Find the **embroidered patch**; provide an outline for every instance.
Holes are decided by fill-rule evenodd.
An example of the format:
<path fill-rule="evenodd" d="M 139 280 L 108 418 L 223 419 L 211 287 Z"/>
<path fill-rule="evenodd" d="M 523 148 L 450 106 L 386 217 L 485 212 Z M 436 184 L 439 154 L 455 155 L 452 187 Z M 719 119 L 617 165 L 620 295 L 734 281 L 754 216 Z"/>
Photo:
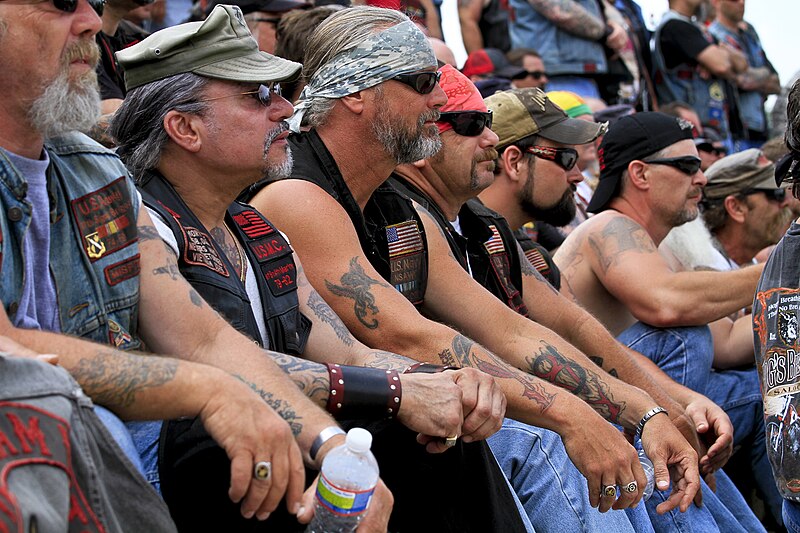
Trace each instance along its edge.
<path fill-rule="evenodd" d="M 24 522 L 21 506 L 16 497 L 7 484 L 9 479 L 14 477 L 11 471 L 16 468 L 24 468 L 30 465 L 46 465 L 63 470 L 69 479 L 69 511 L 66 517 L 70 524 L 65 528 L 70 531 L 83 531 L 89 533 L 97 533 L 105 531 L 91 507 L 82 487 L 72 467 L 72 453 L 69 438 L 70 427 L 67 421 L 46 411 L 30 405 L 12 402 L 0 402 L 0 471 L 3 475 L 0 479 L 0 531 L 19 531 L 28 530 Z"/>
<path fill-rule="evenodd" d="M 534 248 L 524 252 L 528 260 L 535 269 L 542 274 L 546 276 L 550 273 L 550 268 L 544 257 L 538 249 Z"/>
<path fill-rule="evenodd" d="M 126 280 L 134 278 L 140 274 L 140 255 L 136 254 L 135 256 L 114 264 L 108 266 L 104 268 L 105 279 L 110 286 L 113 286 Z"/>
<path fill-rule="evenodd" d="M 257 259 L 260 264 L 278 258 L 291 252 L 291 249 L 283 238 L 276 237 L 261 239 L 247 243 L 250 249 Z"/>
<path fill-rule="evenodd" d="M 519 290 L 512 284 L 510 261 L 500 234 L 495 225 L 491 224 L 489 228 L 492 232 L 492 236 L 483 244 L 489 254 L 490 263 L 495 274 L 495 277 L 506 296 L 506 304 L 520 314 L 524 316 L 528 316 L 528 311 L 527 307 L 523 301 Z"/>
<path fill-rule="evenodd" d="M 506 251 L 501 237 L 495 225 L 491 224 L 489 228 L 492 232 L 491 238 L 484 243 L 485 247 L 490 254 L 504 253 Z"/>
<path fill-rule="evenodd" d="M 194 227 L 181 225 L 184 237 L 186 243 L 183 260 L 188 264 L 206 267 L 220 275 L 228 278 L 230 275 L 224 263 L 210 237 L 204 232 Z"/>
<path fill-rule="evenodd" d="M 248 210 L 237 214 L 232 217 L 236 223 L 249 238 L 256 239 L 270 234 L 275 231 L 259 214 L 252 210 Z"/>
<path fill-rule="evenodd" d="M 414 219 L 385 227 L 389 254 L 390 270 L 390 283 L 412 303 L 416 305 L 422 303 L 423 297 L 421 283 L 424 267 L 424 246 L 417 222 Z"/>
<path fill-rule="evenodd" d="M 110 319 L 108 320 L 109 336 L 109 342 L 117 348 L 125 350 L 133 341 L 132 336 L 114 320 Z"/>
<path fill-rule="evenodd" d="M 137 240 L 137 235 L 133 209 L 133 205 L 125 177 L 121 177 L 106 186 L 71 202 L 72 213 L 82 237 L 82 245 L 91 262 L 95 262 L 106 255 L 129 245 Z"/>
<path fill-rule="evenodd" d="M 415 220 L 412 220 L 385 227 L 390 258 L 396 257 L 401 255 L 424 251 L 424 247 L 419 229 Z"/>
<path fill-rule="evenodd" d="M 296 278 L 297 274 L 294 262 L 292 256 L 288 255 L 285 259 L 273 261 L 268 265 L 262 265 L 261 270 L 273 295 L 278 296 L 288 293 L 296 289 Z"/>

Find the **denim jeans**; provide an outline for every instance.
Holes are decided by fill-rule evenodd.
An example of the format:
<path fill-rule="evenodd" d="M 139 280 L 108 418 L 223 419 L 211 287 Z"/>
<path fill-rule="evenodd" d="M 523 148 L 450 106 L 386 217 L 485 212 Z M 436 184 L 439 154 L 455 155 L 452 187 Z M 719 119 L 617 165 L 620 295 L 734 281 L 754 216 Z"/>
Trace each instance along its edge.
<path fill-rule="evenodd" d="M 782 501 L 782 513 L 784 525 L 789 533 L 800 533 L 800 505 L 799 503 L 787 500 Z"/>
<path fill-rule="evenodd" d="M 145 421 L 143 422 L 128 422 L 125 424 L 131 435 L 137 451 L 141 459 L 144 477 L 159 494 L 161 493 L 158 458 L 158 449 L 162 424 L 162 421 Z"/>
<path fill-rule="evenodd" d="M 749 458 L 756 481 L 772 514 L 780 521 L 781 498 L 776 488 L 766 452 L 763 406 L 756 369 L 716 371 L 711 370 L 713 359 L 713 341 L 708 327 L 657 328 L 638 322 L 617 336 L 620 342 L 650 358 L 675 381 L 705 395 L 720 406 L 728 415 L 734 427 L 734 445 L 749 449 Z M 727 505 L 732 504 L 726 495 L 719 498 Z M 731 511 L 739 511 L 728 506 Z"/>

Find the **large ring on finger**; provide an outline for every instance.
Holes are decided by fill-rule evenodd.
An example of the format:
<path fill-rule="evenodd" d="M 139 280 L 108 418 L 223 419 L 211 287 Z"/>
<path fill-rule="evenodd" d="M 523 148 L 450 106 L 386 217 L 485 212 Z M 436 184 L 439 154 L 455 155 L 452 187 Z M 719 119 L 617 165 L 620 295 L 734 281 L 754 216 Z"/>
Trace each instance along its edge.
<path fill-rule="evenodd" d="M 633 493 L 637 492 L 638 488 L 638 483 L 634 480 L 627 484 L 622 486 L 622 490 L 627 493 Z"/>
<path fill-rule="evenodd" d="M 602 496 L 611 497 L 615 497 L 616 495 L 616 487 L 613 485 L 604 485 L 601 489 L 601 494 Z"/>
<path fill-rule="evenodd" d="M 271 475 L 271 462 L 267 461 L 260 461 L 255 464 L 254 469 L 253 476 L 255 480 L 265 481 L 269 479 Z"/>
<path fill-rule="evenodd" d="M 444 443 L 446 448 L 451 448 L 455 446 L 457 442 L 458 438 L 457 434 L 456 436 L 448 437 L 444 438 Z"/>

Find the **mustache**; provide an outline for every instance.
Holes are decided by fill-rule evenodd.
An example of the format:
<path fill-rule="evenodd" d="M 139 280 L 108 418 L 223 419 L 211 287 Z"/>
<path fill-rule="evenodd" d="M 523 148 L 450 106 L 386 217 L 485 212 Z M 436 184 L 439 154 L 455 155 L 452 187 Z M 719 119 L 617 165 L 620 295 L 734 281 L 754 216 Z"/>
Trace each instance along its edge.
<path fill-rule="evenodd" d="M 275 128 L 267 132 L 264 142 L 264 151 L 265 157 L 273 141 L 280 135 L 289 130 L 289 125 L 287 121 L 281 121 Z"/>
<path fill-rule="evenodd" d="M 496 149 L 492 148 L 484 149 L 480 154 L 477 154 L 474 158 L 475 162 L 478 163 L 485 161 L 495 161 L 498 157 L 498 153 Z"/>
<path fill-rule="evenodd" d="M 63 62 L 64 67 L 67 68 L 69 64 L 76 60 L 84 60 L 94 69 L 100 61 L 100 52 L 99 47 L 94 40 L 80 40 L 68 46 L 64 53 Z"/>
<path fill-rule="evenodd" d="M 426 112 L 421 115 L 418 120 L 418 127 L 421 128 L 425 122 L 434 121 L 438 121 L 440 117 L 440 112 L 435 109 Z"/>

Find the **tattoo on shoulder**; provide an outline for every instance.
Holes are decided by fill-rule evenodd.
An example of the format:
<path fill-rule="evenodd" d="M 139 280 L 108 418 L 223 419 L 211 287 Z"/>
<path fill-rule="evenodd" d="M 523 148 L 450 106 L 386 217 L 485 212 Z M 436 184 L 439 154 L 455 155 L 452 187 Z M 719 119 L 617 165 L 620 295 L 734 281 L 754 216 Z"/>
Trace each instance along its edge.
<path fill-rule="evenodd" d="M 315 290 L 312 290 L 307 301 L 308 306 L 321 321 L 330 325 L 339 339 L 347 346 L 352 346 L 354 343 L 354 338 L 338 316 Z"/>
<path fill-rule="evenodd" d="M 375 303 L 375 298 L 369 289 L 374 285 L 385 286 L 384 282 L 369 277 L 358 262 L 358 257 L 353 257 L 349 264 L 349 271 L 340 278 L 341 286 L 325 280 L 326 288 L 336 295 L 354 300 L 354 311 L 357 318 L 364 326 L 370 329 L 376 329 L 379 323 L 375 315 L 379 314 L 379 309 Z"/>
<path fill-rule="evenodd" d="M 273 393 L 264 390 L 254 383 L 251 382 L 239 375 L 234 375 L 234 377 L 240 380 L 255 392 L 288 423 L 294 436 L 297 437 L 302 431 L 303 426 L 299 421 L 303 418 L 298 415 L 289 403 L 282 399 L 275 397 Z"/>
<path fill-rule="evenodd" d="M 608 390 L 608 386 L 593 369 L 584 368 L 577 363 L 566 358 L 554 347 L 542 341 L 542 347 L 537 354 L 526 358 L 531 373 L 569 391 L 586 402 L 596 411 L 610 422 L 619 423 L 621 414 L 625 408 L 625 402 L 616 402 Z"/>
<path fill-rule="evenodd" d="M 588 356 L 589 359 L 599 367 L 603 370 L 604 359 L 599 356 Z M 610 368 L 612 369 L 607 370 L 607 373 L 612 376 L 618 379 L 618 373 L 615 368 Z"/>
<path fill-rule="evenodd" d="M 137 227 L 137 233 L 140 241 L 161 240 L 161 238 L 157 230 L 154 226 L 150 225 L 141 225 Z"/>
<path fill-rule="evenodd" d="M 93 358 L 81 359 L 77 365 L 69 370 L 72 375 L 94 402 L 103 405 L 125 407 L 132 405 L 137 393 L 147 388 L 157 387 L 173 380 L 177 371 L 178 361 L 155 356 L 137 355 L 109 350 L 100 350 Z"/>
<path fill-rule="evenodd" d="M 589 243 L 598 259 L 604 272 L 619 261 L 622 254 L 629 252 L 640 253 L 644 254 L 658 252 L 655 244 L 650 236 L 642 226 L 626 217 L 618 216 L 609 221 L 599 234 L 590 236 Z"/>

